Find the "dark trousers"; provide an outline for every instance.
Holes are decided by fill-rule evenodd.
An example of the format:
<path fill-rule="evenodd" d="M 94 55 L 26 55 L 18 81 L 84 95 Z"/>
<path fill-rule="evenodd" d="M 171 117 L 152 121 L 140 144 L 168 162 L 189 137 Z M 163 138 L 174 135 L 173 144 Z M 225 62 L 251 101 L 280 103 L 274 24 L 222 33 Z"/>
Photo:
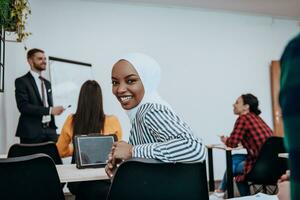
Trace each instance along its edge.
<path fill-rule="evenodd" d="M 40 134 L 36 137 L 34 138 L 28 138 L 20 137 L 20 143 L 27 144 L 43 143 L 44 142 L 52 141 L 56 143 L 58 139 L 58 135 L 56 134 L 56 130 L 52 128 L 48 127 L 49 128 L 44 128 Z"/>

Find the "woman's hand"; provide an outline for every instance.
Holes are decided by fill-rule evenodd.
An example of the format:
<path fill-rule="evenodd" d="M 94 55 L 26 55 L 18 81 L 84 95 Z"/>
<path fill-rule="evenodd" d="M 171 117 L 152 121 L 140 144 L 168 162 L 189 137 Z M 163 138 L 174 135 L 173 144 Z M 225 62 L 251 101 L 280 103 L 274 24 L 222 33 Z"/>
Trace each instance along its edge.
<path fill-rule="evenodd" d="M 119 164 L 123 161 L 131 158 L 132 156 L 132 150 L 133 146 L 123 141 L 119 141 L 121 142 L 115 142 L 112 147 L 111 151 L 108 156 L 108 159 L 107 164 L 105 168 L 105 170 L 108 176 L 111 178 L 113 177 L 118 164 Z"/>
<path fill-rule="evenodd" d="M 222 143 L 226 144 L 227 138 L 229 138 L 223 135 L 219 137 L 221 138 L 220 139 Z"/>
<path fill-rule="evenodd" d="M 123 160 L 121 161 L 127 160 L 131 158 L 132 158 L 132 150 L 133 146 L 123 141 L 119 141 L 121 142 L 116 142 L 114 145 L 114 151 L 112 155 L 113 156 L 113 160 Z"/>
<path fill-rule="evenodd" d="M 113 159 L 113 155 L 115 148 L 117 142 L 115 142 L 112 146 L 111 151 L 108 155 L 108 159 L 105 169 L 106 172 L 110 179 L 111 178 L 112 178 L 114 174 L 117 167 L 117 162 Z"/>
<path fill-rule="evenodd" d="M 108 156 L 108 161 L 106 165 L 105 170 L 107 174 L 109 177 L 110 178 L 112 178 L 114 174 L 116 167 L 116 165 L 112 163 L 114 163 L 112 153 L 111 151 Z"/>
<path fill-rule="evenodd" d="M 290 200 L 290 172 L 288 169 L 285 174 L 282 175 L 278 181 L 278 193 L 277 195 L 279 200 Z"/>
<path fill-rule="evenodd" d="M 290 170 L 287 170 L 286 173 L 281 176 L 278 182 L 279 183 L 286 181 L 289 181 L 290 179 Z"/>
<path fill-rule="evenodd" d="M 285 182 L 280 182 L 278 185 L 278 192 L 277 196 L 279 200 L 290 200 L 290 181 L 283 181 Z"/>

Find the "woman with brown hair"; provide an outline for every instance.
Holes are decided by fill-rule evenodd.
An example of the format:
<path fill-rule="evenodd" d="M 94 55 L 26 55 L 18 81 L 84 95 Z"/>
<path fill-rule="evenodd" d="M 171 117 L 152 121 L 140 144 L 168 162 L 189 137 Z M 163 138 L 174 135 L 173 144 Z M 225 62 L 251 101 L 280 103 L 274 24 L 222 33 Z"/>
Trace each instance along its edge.
<path fill-rule="evenodd" d="M 64 124 L 60 135 L 58 140 L 57 145 L 58 150 L 61 157 L 73 156 L 74 151 L 72 142 L 75 135 L 83 135 L 99 133 L 101 135 L 116 134 L 118 140 L 122 140 L 122 133 L 120 124 L 116 116 L 110 115 L 105 115 L 103 108 L 103 103 L 101 87 L 96 81 L 92 80 L 88 80 L 82 85 L 79 96 L 77 109 L 75 113 L 68 116 Z M 106 181 L 90 181 L 86 182 L 80 182 L 68 184 L 68 186 L 71 192 L 76 195 L 76 200 L 83 199 L 81 200 L 105 199 L 110 183 Z M 71 161 L 74 162 L 74 157 Z"/>
<path fill-rule="evenodd" d="M 77 109 L 75 113 L 68 116 L 64 124 L 59 138 L 57 143 L 57 147 L 61 157 L 73 156 L 73 149 L 72 140 L 75 135 L 80 135 L 92 133 L 98 133 L 102 135 L 111 134 L 116 134 L 118 139 L 121 140 L 122 136 L 121 126 L 116 116 L 110 115 L 105 115 L 104 112 L 103 107 L 102 92 L 100 86 L 96 81 L 92 80 L 88 80 L 82 85 L 79 96 Z"/>

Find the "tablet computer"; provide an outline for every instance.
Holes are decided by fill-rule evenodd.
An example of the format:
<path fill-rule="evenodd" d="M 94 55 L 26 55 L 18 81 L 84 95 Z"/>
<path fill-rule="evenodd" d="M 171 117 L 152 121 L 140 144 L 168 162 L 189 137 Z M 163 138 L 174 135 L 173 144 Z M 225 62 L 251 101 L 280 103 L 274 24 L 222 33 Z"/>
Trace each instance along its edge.
<path fill-rule="evenodd" d="M 90 168 L 103 167 L 106 165 L 108 158 L 108 154 L 110 153 L 112 146 L 115 141 L 116 136 L 114 135 L 82 135 L 78 136 L 75 136 L 74 139 L 75 155 L 75 159 L 76 167 L 80 169 L 83 168 Z"/>

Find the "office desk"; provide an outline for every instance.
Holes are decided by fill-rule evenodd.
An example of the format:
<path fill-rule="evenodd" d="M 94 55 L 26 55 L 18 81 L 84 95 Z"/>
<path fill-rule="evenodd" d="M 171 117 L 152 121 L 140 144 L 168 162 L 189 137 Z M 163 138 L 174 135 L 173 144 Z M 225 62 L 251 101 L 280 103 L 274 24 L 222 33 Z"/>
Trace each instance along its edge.
<path fill-rule="evenodd" d="M 93 168 L 81 169 L 77 169 L 75 164 L 65 164 L 63 165 L 56 165 L 57 171 L 61 182 L 71 182 L 84 181 L 101 180 L 105 180 L 109 179 L 106 173 L 104 168 Z"/>
<path fill-rule="evenodd" d="M 208 145 L 206 146 L 208 150 L 208 154 L 209 182 L 209 191 L 214 191 L 215 189 L 214 182 L 213 163 L 213 149 L 217 149 L 224 150 L 226 153 L 226 165 L 227 183 L 227 188 L 228 198 L 232 198 L 234 195 L 233 179 L 232 168 L 232 151 L 241 151 L 245 152 L 245 149 L 241 146 L 242 147 L 233 148 L 227 147 L 223 144 L 214 144 L 212 145 Z"/>

